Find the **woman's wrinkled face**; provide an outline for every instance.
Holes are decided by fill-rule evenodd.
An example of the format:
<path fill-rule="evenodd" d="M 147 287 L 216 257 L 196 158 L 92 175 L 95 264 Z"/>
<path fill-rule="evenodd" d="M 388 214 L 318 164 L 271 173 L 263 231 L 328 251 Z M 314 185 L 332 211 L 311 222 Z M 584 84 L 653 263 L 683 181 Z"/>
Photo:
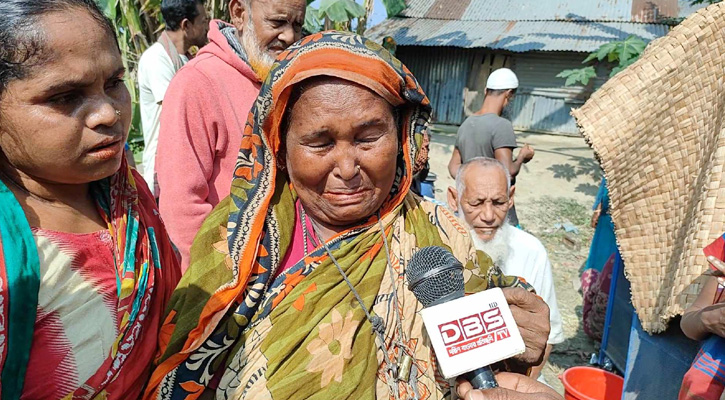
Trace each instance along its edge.
<path fill-rule="evenodd" d="M 308 85 L 289 112 L 289 126 L 286 137 L 286 163 L 289 176 L 305 209 L 318 222 L 335 227 L 346 227 L 362 221 L 375 213 L 380 208 L 390 192 L 395 180 L 398 149 L 398 129 L 391 105 L 380 96 L 368 89 L 348 81 L 332 78 L 324 78 Z"/>
<path fill-rule="evenodd" d="M 124 147 L 131 119 L 131 105 L 129 93 L 123 82 L 124 69 L 119 51 L 113 37 L 86 11 L 79 8 L 46 14 L 40 18 L 38 29 L 42 31 L 42 48 L 38 56 L 33 58 L 26 75 L 10 82 L 0 98 L 0 146 L 10 164 L 19 171 L 39 181 L 64 184 L 82 184 L 108 177 L 119 169 L 124 153 Z"/>

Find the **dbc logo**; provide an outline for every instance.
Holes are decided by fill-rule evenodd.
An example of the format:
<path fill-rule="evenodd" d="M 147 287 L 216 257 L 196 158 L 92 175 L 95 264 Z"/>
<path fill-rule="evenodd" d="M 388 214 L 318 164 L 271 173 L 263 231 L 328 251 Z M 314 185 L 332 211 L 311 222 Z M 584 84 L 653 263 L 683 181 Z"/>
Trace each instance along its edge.
<path fill-rule="evenodd" d="M 460 326 L 457 320 L 446 324 L 439 325 L 439 329 L 444 343 L 447 346 L 465 339 L 462 334 Z"/>
<path fill-rule="evenodd" d="M 499 308 L 496 307 L 484 312 L 475 314 L 443 324 L 439 325 L 439 329 L 444 345 L 448 346 L 478 337 L 505 327 L 505 322 Z"/>
<path fill-rule="evenodd" d="M 464 318 L 460 320 L 465 336 L 469 338 L 474 337 L 481 335 L 485 333 L 480 314 L 475 314 L 468 317 Z"/>
<path fill-rule="evenodd" d="M 499 308 L 497 307 L 484 313 L 480 313 L 483 318 L 484 324 L 487 332 L 501 328 L 505 326 L 505 322 Z"/>

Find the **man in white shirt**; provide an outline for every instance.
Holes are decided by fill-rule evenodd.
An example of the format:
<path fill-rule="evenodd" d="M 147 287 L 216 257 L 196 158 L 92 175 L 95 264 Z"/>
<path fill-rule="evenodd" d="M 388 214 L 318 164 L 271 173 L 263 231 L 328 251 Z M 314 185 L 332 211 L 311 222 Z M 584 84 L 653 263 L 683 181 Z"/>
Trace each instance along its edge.
<path fill-rule="evenodd" d="M 161 12 L 166 25 L 165 29 L 156 43 L 144 52 L 139 62 L 138 74 L 141 120 L 143 134 L 145 145 L 143 156 L 143 176 L 155 196 L 159 195 L 155 174 L 155 159 L 157 148 L 161 109 L 164 96 L 171 80 L 179 69 L 188 61 L 188 50 L 193 46 L 201 47 L 206 44 L 209 20 L 202 0 L 163 0 L 161 6 Z"/>
<path fill-rule="evenodd" d="M 552 350 L 552 346 L 565 341 L 561 318 L 558 308 L 550 263 L 546 249 L 537 238 L 513 226 L 508 222 L 507 213 L 514 204 L 515 187 L 511 186 L 510 174 L 505 166 L 495 159 L 481 157 L 470 160 L 459 168 L 456 179 L 456 188 L 448 188 L 448 205 L 463 218 L 472 232 L 472 238 L 478 249 L 486 252 L 506 275 L 520 276 L 533 286 L 550 308 L 550 320 L 551 328 L 544 360 L 541 365 L 533 369 L 532 376 L 542 381 L 541 371 Z"/>

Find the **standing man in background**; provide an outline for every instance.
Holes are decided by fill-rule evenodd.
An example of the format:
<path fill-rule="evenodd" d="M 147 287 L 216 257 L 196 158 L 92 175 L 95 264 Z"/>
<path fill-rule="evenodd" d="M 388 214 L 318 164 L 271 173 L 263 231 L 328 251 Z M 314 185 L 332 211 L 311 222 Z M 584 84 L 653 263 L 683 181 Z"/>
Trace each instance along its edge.
<path fill-rule="evenodd" d="M 179 72 L 169 86 L 167 98 L 161 113 L 161 126 L 156 169 L 160 190 L 160 211 L 172 240 L 182 254 L 182 272 L 190 265 L 189 256 L 191 245 L 203 222 L 215 206 L 230 193 L 230 187 L 244 130 L 252 104 L 257 98 L 261 83 L 267 77 L 277 56 L 288 47 L 300 39 L 305 18 L 306 0 L 230 0 L 229 6 L 232 25 L 216 20 L 211 22 L 208 35 L 210 43 L 200 50 L 196 57 Z"/>
<path fill-rule="evenodd" d="M 518 147 L 512 123 L 501 116 L 504 110 L 511 103 L 519 85 L 518 79 L 514 72 L 507 68 L 501 68 L 492 72 L 487 81 L 484 102 L 479 112 L 466 119 L 459 129 L 453 154 L 448 166 L 451 177 L 455 179 L 461 165 L 474 158 L 481 157 L 494 158 L 502 163 L 507 168 L 511 175 L 512 185 L 514 185 L 516 177 L 519 173 L 523 164 L 528 163 L 534 156 L 534 150 L 528 145 L 523 146 L 514 160 L 513 150 Z M 509 218 L 512 225 L 517 227 L 519 223 L 514 206 L 509 210 Z"/>
<path fill-rule="evenodd" d="M 159 192 L 155 174 L 155 161 L 160 123 L 161 107 L 168 87 L 176 72 L 189 60 L 188 51 L 192 46 L 205 46 L 209 22 L 202 0 L 163 0 L 161 4 L 161 12 L 165 22 L 165 29 L 156 43 L 144 52 L 139 62 L 138 76 L 141 120 L 145 146 L 143 154 L 143 176 L 154 195 L 158 198 Z"/>

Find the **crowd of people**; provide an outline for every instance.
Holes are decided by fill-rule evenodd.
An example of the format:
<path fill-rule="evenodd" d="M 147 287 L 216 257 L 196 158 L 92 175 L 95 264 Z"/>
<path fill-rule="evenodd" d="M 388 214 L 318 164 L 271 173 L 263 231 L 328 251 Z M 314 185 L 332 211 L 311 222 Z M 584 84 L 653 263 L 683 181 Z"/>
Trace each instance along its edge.
<path fill-rule="evenodd" d="M 202 0 L 162 0 L 165 29 L 139 60 L 138 74 L 144 149 L 141 175 L 126 159 L 124 150 L 132 117 L 131 99 L 124 81 L 124 64 L 113 25 L 92 0 L 0 0 L 0 227 L 0 396 L 4 399 L 305 399 L 309 398 L 472 399 L 561 399 L 540 373 L 554 346 L 564 340 L 548 254 L 540 241 L 519 228 L 514 205 L 515 175 L 535 156 L 531 146 L 518 147 L 511 122 L 500 116 L 519 88 L 515 73 L 505 68 L 491 74 L 482 108 L 461 126 L 449 170 L 457 185 L 448 189 L 448 208 L 415 195 L 416 181 L 427 168 L 431 103 L 411 72 L 383 47 L 355 34 L 334 31 L 303 36 L 305 0 L 229 0 L 230 22 L 208 19 Z M 461 378 L 455 383 L 441 377 L 419 313 L 423 305 L 408 290 L 404 270 L 418 248 L 444 246 L 463 264 L 467 294 L 501 286 L 526 345 L 526 351 L 498 366 L 499 388 L 482 392 Z M 706 301 L 718 289 L 713 279 L 682 324 L 688 334 L 699 339 L 714 331 Z M 403 379 L 395 367 L 408 358 L 413 372 Z"/>

